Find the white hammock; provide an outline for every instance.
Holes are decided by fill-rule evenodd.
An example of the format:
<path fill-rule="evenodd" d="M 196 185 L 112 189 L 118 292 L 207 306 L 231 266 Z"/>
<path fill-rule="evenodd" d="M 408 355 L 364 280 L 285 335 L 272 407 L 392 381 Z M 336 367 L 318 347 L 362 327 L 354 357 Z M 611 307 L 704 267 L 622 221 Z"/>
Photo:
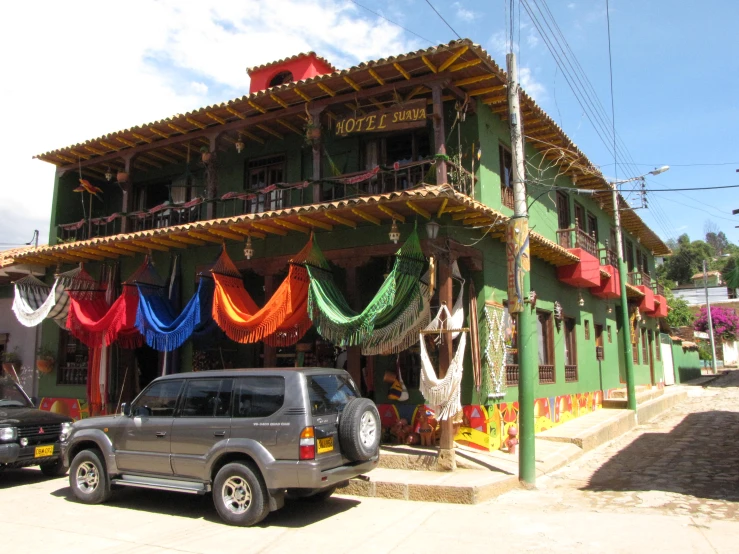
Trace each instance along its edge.
<path fill-rule="evenodd" d="M 64 327 L 68 310 L 68 296 L 65 290 L 65 283 L 59 279 L 55 280 L 54 285 L 50 287 L 34 277 L 30 276 L 16 282 L 14 298 L 12 309 L 20 323 L 27 327 L 34 327 L 40 324 L 45 318 L 52 318 L 59 326 Z"/>
<path fill-rule="evenodd" d="M 427 352 L 424 335 L 420 335 L 421 366 L 420 385 L 419 390 L 428 404 L 435 408 L 436 415 L 438 420 L 446 420 L 457 414 L 461 409 L 461 386 L 464 356 L 467 336 L 462 332 L 456 352 L 443 379 L 438 378 Z M 457 329 L 461 328 L 464 322 L 463 299 L 463 286 L 459 293 L 451 314 L 445 305 L 440 308 L 436 316 L 425 329 L 429 331 L 441 329 L 442 321 L 441 317 L 442 313 L 446 313 L 447 328 Z M 447 336 L 444 340 L 451 340 L 461 333 L 453 333 L 451 338 Z"/>

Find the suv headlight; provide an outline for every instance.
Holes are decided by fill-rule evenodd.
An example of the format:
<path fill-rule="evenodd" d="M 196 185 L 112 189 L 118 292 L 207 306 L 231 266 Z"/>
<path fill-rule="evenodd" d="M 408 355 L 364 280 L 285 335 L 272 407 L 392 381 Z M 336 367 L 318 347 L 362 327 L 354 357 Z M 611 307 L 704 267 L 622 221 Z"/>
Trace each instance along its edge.
<path fill-rule="evenodd" d="M 18 435 L 16 427 L 2 427 L 0 430 L 0 441 L 15 441 Z"/>
<path fill-rule="evenodd" d="M 60 439 L 61 442 L 65 442 L 68 438 L 71 433 L 73 423 L 71 422 L 64 422 L 61 424 Z"/>

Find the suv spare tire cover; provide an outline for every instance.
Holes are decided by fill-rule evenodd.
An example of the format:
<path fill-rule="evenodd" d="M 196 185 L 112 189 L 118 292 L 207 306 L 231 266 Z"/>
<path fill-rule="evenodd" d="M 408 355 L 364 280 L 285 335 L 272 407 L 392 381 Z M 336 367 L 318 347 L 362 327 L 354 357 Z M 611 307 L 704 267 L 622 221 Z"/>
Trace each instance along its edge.
<path fill-rule="evenodd" d="M 340 416 L 339 429 L 339 439 L 343 455 L 353 461 L 367 461 L 376 455 L 379 448 L 381 432 L 380 416 L 374 402 L 366 398 L 355 398 L 346 405 Z M 365 434 L 362 436 L 362 428 L 365 424 Z"/>

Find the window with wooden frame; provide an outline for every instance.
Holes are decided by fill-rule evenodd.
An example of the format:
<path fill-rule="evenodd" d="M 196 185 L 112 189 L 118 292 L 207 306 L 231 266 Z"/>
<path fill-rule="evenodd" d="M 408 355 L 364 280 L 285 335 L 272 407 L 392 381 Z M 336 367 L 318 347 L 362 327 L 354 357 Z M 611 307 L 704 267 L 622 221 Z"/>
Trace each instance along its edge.
<path fill-rule="evenodd" d="M 564 193 L 560 191 L 557 191 L 556 196 L 556 203 L 558 218 L 558 229 L 562 230 L 570 228 L 571 221 L 569 203 L 569 197 Z"/>
<path fill-rule="evenodd" d="M 660 335 L 658 331 L 657 333 L 655 333 L 656 337 L 655 346 L 655 357 L 657 361 L 661 361 L 661 344 Z"/>
<path fill-rule="evenodd" d="M 555 367 L 554 356 L 552 314 L 549 312 L 537 310 L 538 351 L 539 361 L 539 383 L 555 383 Z"/>
<path fill-rule="evenodd" d="M 642 351 L 642 355 L 643 363 L 647 364 L 649 360 L 648 353 L 647 330 L 642 328 L 641 333 Z"/>
<path fill-rule="evenodd" d="M 585 214 L 586 214 L 584 207 L 577 202 L 574 202 L 574 210 L 575 216 L 576 226 L 582 230 L 587 233 L 587 222 Z"/>
<path fill-rule="evenodd" d="M 644 274 L 649 275 L 649 269 L 648 256 L 647 252 L 643 252 L 642 255 L 642 265 L 641 269 Z"/>
<path fill-rule="evenodd" d="M 607 328 L 607 339 L 609 344 L 612 343 L 612 329 L 611 325 L 608 325 Z"/>
<path fill-rule="evenodd" d="M 508 303 L 504 302 L 505 317 L 504 322 L 505 335 L 504 339 L 506 346 L 506 358 L 505 362 L 506 372 L 506 383 L 509 385 L 517 385 L 519 381 L 518 330 L 518 321 L 517 314 L 512 314 L 508 312 Z"/>
<path fill-rule="evenodd" d="M 58 348 L 57 385 L 83 385 L 87 383 L 88 363 L 88 349 L 86 345 L 74 337 L 66 330 L 60 330 Z"/>
<path fill-rule="evenodd" d="M 585 340 L 590 340 L 590 322 L 587 318 L 584 321 L 584 336 Z"/>
<path fill-rule="evenodd" d="M 140 184 L 135 187 L 135 198 L 134 205 L 136 210 L 143 211 L 147 211 L 166 202 L 171 200 L 170 195 L 170 188 L 173 183 L 169 180 Z"/>
<path fill-rule="evenodd" d="M 594 323 L 595 341 L 596 355 L 596 359 L 600 361 L 604 360 L 604 354 L 603 331 L 603 325 L 595 324 Z"/>
<path fill-rule="evenodd" d="M 514 210 L 513 180 L 512 157 L 510 149 L 502 144 L 499 144 L 500 175 L 501 187 L 501 201 L 502 205 Z"/>
<path fill-rule="evenodd" d="M 564 318 L 564 338 L 565 360 L 565 382 L 574 382 L 578 380 L 577 356 L 576 341 L 576 323 L 574 318 Z"/>
<path fill-rule="evenodd" d="M 633 363 L 637 365 L 640 363 L 639 356 L 639 347 L 638 342 L 634 344 L 632 344 L 632 357 Z"/>
<path fill-rule="evenodd" d="M 634 259 L 633 244 L 629 239 L 624 239 L 624 259 L 627 265 L 629 272 L 634 271 Z"/>
<path fill-rule="evenodd" d="M 286 164 L 286 159 L 284 155 L 277 155 L 250 160 L 246 163 L 246 180 L 244 188 L 248 192 L 256 194 L 256 198 L 247 201 L 246 213 L 257 213 L 284 208 L 284 191 L 271 189 L 267 192 L 261 192 L 267 188 L 285 182 Z"/>
<path fill-rule="evenodd" d="M 593 214 L 589 212 L 587 215 L 587 232 L 590 236 L 594 238 L 597 244 L 599 239 L 598 222 L 597 217 Z"/>

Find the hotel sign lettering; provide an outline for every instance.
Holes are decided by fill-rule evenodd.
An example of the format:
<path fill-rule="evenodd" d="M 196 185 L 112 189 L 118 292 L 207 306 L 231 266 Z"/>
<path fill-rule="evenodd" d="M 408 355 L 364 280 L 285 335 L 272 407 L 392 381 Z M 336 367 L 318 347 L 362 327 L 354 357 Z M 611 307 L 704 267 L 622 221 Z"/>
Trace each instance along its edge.
<path fill-rule="evenodd" d="M 343 136 L 366 132 L 383 132 L 423 127 L 426 125 L 427 112 L 426 107 L 426 100 L 417 100 L 363 115 L 345 118 L 336 122 L 336 134 Z"/>

